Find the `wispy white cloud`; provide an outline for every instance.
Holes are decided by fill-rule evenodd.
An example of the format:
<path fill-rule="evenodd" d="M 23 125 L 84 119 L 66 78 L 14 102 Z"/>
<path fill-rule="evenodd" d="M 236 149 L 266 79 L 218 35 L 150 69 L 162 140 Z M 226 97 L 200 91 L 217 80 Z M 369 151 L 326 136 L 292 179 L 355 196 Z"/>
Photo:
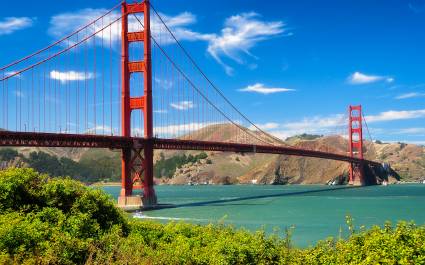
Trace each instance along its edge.
<path fill-rule="evenodd" d="M 288 137 L 304 133 L 325 135 L 334 134 L 338 134 L 343 136 L 346 134 L 347 118 L 345 114 L 335 114 L 327 116 L 323 116 L 305 117 L 299 121 L 295 121 L 283 123 L 278 123 L 272 122 L 258 125 L 258 127 L 267 131 L 277 137 L 284 139 Z M 395 111 L 393 110 L 381 112 L 375 115 L 368 115 L 364 117 L 368 124 L 371 124 L 381 122 L 387 122 L 399 120 L 404 120 L 421 118 L 425 118 L 425 109 L 421 109 L 419 110 L 409 110 Z M 370 128 L 370 132 L 373 134 L 389 133 L 394 134 L 407 134 L 416 135 L 425 133 L 425 128 L 412 128 L 392 130 L 383 130 L 374 128 Z"/>
<path fill-rule="evenodd" d="M 155 126 L 153 130 L 155 135 L 161 135 L 159 136 L 169 135 L 180 136 L 186 133 L 193 132 L 194 130 L 198 130 L 217 123 L 213 122 L 205 122 L 201 123 L 193 122 L 192 123 L 180 124 L 174 124 L 163 126 Z"/>
<path fill-rule="evenodd" d="M 179 101 L 181 102 L 171 103 L 170 102 L 170 106 L 175 109 L 180 110 L 186 110 L 194 108 L 195 105 L 194 104 L 192 101 Z"/>
<path fill-rule="evenodd" d="M 89 125 L 93 127 L 87 129 L 86 133 L 89 134 L 97 134 L 114 135 L 118 135 L 119 133 L 119 129 L 117 128 L 113 128 L 109 126 L 105 125 L 106 126 L 100 125 L 95 126 L 92 124 Z M 69 127 L 74 127 L 77 125 L 73 124 L 68 124 L 72 126 Z M 72 131 L 72 129 L 68 129 L 70 130 L 71 133 Z"/>
<path fill-rule="evenodd" d="M 21 74 L 17 74 L 17 72 L 15 71 L 7 71 L 5 72 L 4 73 L 4 77 L 8 77 L 13 76 L 13 78 L 21 78 Z"/>
<path fill-rule="evenodd" d="M 246 92 L 252 92 L 264 94 L 269 94 L 283 92 L 296 91 L 293 89 L 284 88 L 276 87 L 265 87 L 264 84 L 260 83 L 257 83 L 253 85 L 250 85 L 242 89 L 239 89 L 239 91 Z"/>
<path fill-rule="evenodd" d="M 153 110 L 154 113 L 163 114 L 169 113 L 168 112 L 168 111 L 164 109 L 160 109 L 156 110 Z"/>
<path fill-rule="evenodd" d="M 225 20 L 224 27 L 219 34 L 211 33 L 200 33 L 189 28 L 196 23 L 197 19 L 195 15 L 189 12 L 183 12 L 173 16 L 161 13 L 161 17 L 179 41 L 204 41 L 208 43 L 207 51 L 217 62 L 223 66 L 229 75 L 233 73 L 233 68 L 228 65 L 222 60 L 224 56 L 240 64 L 244 64 L 244 54 L 255 58 L 250 51 L 258 42 L 280 35 L 286 31 L 285 24 L 281 21 L 266 22 L 261 20 L 259 14 L 253 12 L 249 13 L 244 13 L 232 16 Z M 51 18 L 48 33 L 56 38 L 62 37 L 65 34 L 70 33 L 94 20 L 107 12 L 107 9 L 95 9 L 87 8 L 72 12 L 68 12 L 55 15 Z M 166 30 L 157 16 L 152 16 L 151 25 L 152 36 L 163 45 L 174 43 L 172 36 L 168 34 L 159 34 Z M 97 34 L 96 38 L 102 38 L 107 41 L 111 38 L 113 42 L 117 42 L 121 36 L 121 27 L 114 25 L 104 34 Z M 129 31 L 134 31 L 141 30 L 141 25 L 132 15 L 129 19 Z M 102 19 L 104 25 L 120 17 L 120 12 L 114 11 Z M 90 29 L 97 31 L 101 29 L 101 20 Z M 251 63 L 247 66 L 252 69 L 257 67 L 256 63 Z"/>
<path fill-rule="evenodd" d="M 48 29 L 48 34 L 56 38 L 60 38 L 75 31 L 85 25 L 86 25 L 105 14 L 108 10 L 103 8 L 99 9 L 86 8 L 73 12 L 69 12 L 58 14 L 50 18 L 50 25 Z M 113 25 L 115 26 L 110 27 L 111 32 L 104 32 L 104 34 L 97 34 L 96 37 L 106 40 L 118 41 L 120 39 L 121 35 L 120 27 Z M 80 40 L 86 35 L 93 33 L 94 31 L 98 31 L 102 29 L 102 21 L 100 20 L 91 27 L 89 28 L 91 32 L 83 31 L 80 35 Z M 111 12 L 109 15 L 103 18 L 103 22 L 104 26 L 105 26 L 119 17 L 121 15 L 117 12 Z"/>
<path fill-rule="evenodd" d="M 394 98 L 397 99 L 404 99 L 420 97 L 424 97 L 425 95 L 425 93 L 412 92 L 408 93 L 402 94 Z"/>
<path fill-rule="evenodd" d="M 34 19 L 27 17 L 7 17 L 2 20 L 0 20 L 0 35 L 6 35 L 25 28 L 31 27 L 33 24 Z"/>
<path fill-rule="evenodd" d="M 410 1 L 408 4 L 409 9 L 415 13 L 421 13 L 425 11 L 425 2 L 420 0 L 415 0 L 417 1 Z"/>
<path fill-rule="evenodd" d="M 257 127 L 263 130 L 267 130 L 274 129 L 278 128 L 280 125 L 280 124 L 273 122 L 267 122 L 269 123 L 260 124 L 256 124 Z M 248 128 L 251 130 L 256 130 L 258 129 L 254 126 L 252 125 Z"/>
<path fill-rule="evenodd" d="M 24 96 L 24 92 L 17 90 L 15 90 L 14 93 L 16 97 L 18 97 L 23 98 Z"/>
<path fill-rule="evenodd" d="M 341 114 L 334 114 L 336 115 L 331 115 L 326 117 L 318 116 L 313 117 L 305 118 L 300 121 L 294 122 L 290 122 L 283 124 L 283 127 L 292 130 L 300 130 L 300 131 L 309 129 L 310 128 L 317 128 L 319 129 L 336 127 L 338 126 L 345 125 L 345 115 Z"/>
<path fill-rule="evenodd" d="M 388 121 L 401 120 L 412 119 L 421 118 L 425 117 L 425 109 L 421 109 L 417 110 L 411 110 L 393 111 L 395 110 L 385 111 L 380 113 L 376 115 L 371 115 L 365 116 L 365 118 L 368 123 L 379 122 Z"/>
<path fill-rule="evenodd" d="M 248 13 L 244 13 L 232 16 L 226 19 L 220 35 L 216 35 L 210 36 L 209 42 L 207 50 L 212 57 L 225 68 L 226 73 L 230 75 L 233 73 L 233 68 L 223 62 L 222 57 L 223 55 L 240 64 L 244 64 L 243 54 L 254 57 L 250 51 L 258 42 L 265 40 L 283 33 L 285 30 L 285 24 L 281 21 L 265 22 L 259 19 L 260 18 L 259 14 L 252 12 Z"/>
<path fill-rule="evenodd" d="M 61 83 L 65 83 L 69 81 L 78 81 L 92 79 L 94 78 L 94 74 L 89 72 L 88 73 L 82 72 L 73 71 L 61 72 L 56 70 L 52 70 L 50 73 L 50 78 L 55 80 L 59 80 Z"/>
<path fill-rule="evenodd" d="M 168 89 L 172 88 L 173 84 L 173 82 L 169 80 L 165 79 L 157 78 L 159 77 L 154 77 L 154 81 L 157 85 L 160 88 L 164 89 Z"/>
<path fill-rule="evenodd" d="M 401 139 L 403 140 L 385 140 L 384 143 L 402 143 L 418 145 L 424 146 L 425 145 L 425 141 L 411 140 L 407 140 Z"/>
<path fill-rule="evenodd" d="M 335 134 L 344 135 L 346 131 L 345 127 L 346 127 L 345 115 L 341 114 L 337 114 L 331 115 L 325 117 L 321 116 L 307 117 L 299 121 L 288 122 L 282 123 L 270 122 L 256 125 L 261 129 L 264 130 L 277 137 L 284 140 L 288 137 L 305 133 L 312 134 L 317 134 L 324 135 Z M 253 125 L 249 129 L 254 130 Z"/>
<path fill-rule="evenodd" d="M 55 15 L 50 20 L 50 26 L 47 32 L 52 36 L 58 38 L 70 33 L 104 15 L 109 10 L 102 8 L 97 9 L 87 8 L 72 12 L 68 12 Z M 165 14 L 160 14 L 163 20 L 174 34 L 177 39 L 189 41 L 208 40 L 211 38 L 211 34 L 204 34 L 192 31 L 187 27 L 197 22 L 196 21 L 196 16 L 189 12 L 183 12 L 174 16 L 170 16 Z M 162 45 L 171 43 L 174 41 L 171 35 L 167 34 L 159 34 L 165 30 L 157 16 L 152 16 L 151 25 L 151 35 L 158 40 Z M 121 30 L 120 21 L 117 21 L 103 32 L 99 32 L 96 37 L 105 41 L 119 42 L 121 35 Z M 90 29 L 90 33 L 101 30 L 105 26 L 119 18 L 121 16 L 120 12 L 114 11 L 94 24 Z M 128 24 L 128 30 L 131 32 L 142 30 L 142 27 L 134 16 L 129 16 Z"/>
<path fill-rule="evenodd" d="M 348 82 L 349 83 L 353 85 L 357 85 L 373 83 L 381 81 L 386 81 L 384 82 L 392 83 L 394 80 L 394 78 L 386 76 L 373 75 L 369 75 L 359 72 L 355 72 L 349 76 L 347 80 Z"/>
<path fill-rule="evenodd" d="M 423 127 L 413 127 L 411 128 L 403 128 L 390 131 L 390 134 L 395 134 L 412 135 L 425 135 L 425 128 Z"/>
<path fill-rule="evenodd" d="M 187 27 L 196 24 L 197 20 L 195 15 L 189 12 L 184 12 L 173 16 L 172 16 L 161 13 L 160 14 L 161 17 L 179 41 L 208 41 L 214 38 L 215 34 L 207 34 L 196 32 Z M 157 16 L 153 16 L 151 22 L 152 34 L 154 38 L 161 42 L 161 44 L 173 43 L 174 41 L 171 35 L 162 33 L 160 37 L 161 29 L 165 28 L 159 20 Z"/>

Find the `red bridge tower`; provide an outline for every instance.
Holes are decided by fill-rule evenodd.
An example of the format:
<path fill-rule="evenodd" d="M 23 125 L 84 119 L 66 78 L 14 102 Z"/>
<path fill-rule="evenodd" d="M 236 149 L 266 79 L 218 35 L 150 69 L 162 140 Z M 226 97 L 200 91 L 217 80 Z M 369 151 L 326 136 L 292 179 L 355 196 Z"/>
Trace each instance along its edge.
<path fill-rule="evenodd" d="M 134 143 L 132 147 L 127 147 L 122 149 L 122 187 L 120 196 L 118 200 L 119 205 L 126 208 L 155 205 L 157 202 L 153 186 L 153 144 L 152 140 L 153 134 L 152 95 L 151 43 L 150 20 L 150 7 L 149 0 L 142 1 L 144 2 L 128 4 L 124 1 L 122 4 L 122 57 L 121 61 L 122 81 L 122 93 L 121 97 L 122 113 L 122 136 L 131 137 L 131 114 L 133 110 L 141 110 L 143 114 L 144 128 L 144 137 L 147 141 L 141 145 Z M 130 76 L 133 74 L 142 74 L 144 80 L 143 95 L 134 97 L 130 97 Z M 144 50 L 144 58 L 140 61 L 129 61 L 129 42 L 143 42 Z M 137 32 L 128 32 L 128 15 L 138 13 L 143 13 L 143 22 L 144 30 Z M 133 195 L 133 188 L 143 188 L 143 198 Z"/>
<path fill-rule="evenodd" d="M 363 159 L 363 143 L 362 120 L 362 109 L 361 104 L 357 106 L 349 106 L 349 155 L 356 158 Z M 354 185 L 364 185 L 364 163 L 357 163 L 351 162 L 349 170 L 349 184 Z"/>

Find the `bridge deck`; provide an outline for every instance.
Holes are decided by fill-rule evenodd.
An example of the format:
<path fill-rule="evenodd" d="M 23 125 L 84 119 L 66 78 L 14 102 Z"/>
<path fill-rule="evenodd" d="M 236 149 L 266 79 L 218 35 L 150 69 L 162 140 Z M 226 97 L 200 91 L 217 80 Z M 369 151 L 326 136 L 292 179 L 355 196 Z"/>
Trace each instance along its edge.
<path fill-rule="evenodd" d="M 2 131 L 0 134 L 0 146 L 25 146 L 48 147 L 102 148 L 117 149 L 134 146 L 142 146 L 148 139 L 137 137 L 132 137 L 93 135 L 43 133 L 18 132 Z M 216 151 L 243 153 L 254 153 L 277 154 L 310 157 L 357 163 L 363 162 L 373 166 L 381 165 L 377 161 L 363 160 L 345 155 L 312 150 L 302 149 L 284 146 L 260 145 L 215 142 L 173 139 L 164 139 L 152 138 L 154 149 L 185 150 L 193 150 Z"/>

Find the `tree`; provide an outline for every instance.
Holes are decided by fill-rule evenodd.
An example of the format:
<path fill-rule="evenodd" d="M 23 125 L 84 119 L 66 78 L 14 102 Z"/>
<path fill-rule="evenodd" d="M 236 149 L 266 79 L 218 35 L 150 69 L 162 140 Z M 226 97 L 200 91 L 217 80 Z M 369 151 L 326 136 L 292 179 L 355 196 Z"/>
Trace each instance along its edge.
<path fill-rule="evenodd" d="M 18 152 L 15 150 L 8 148 L 4 148 L 6 149 L 0 149 L 0 160 L 3 161 L 10 161 L 14 159 L 14 158 L 18 156 Z"/>

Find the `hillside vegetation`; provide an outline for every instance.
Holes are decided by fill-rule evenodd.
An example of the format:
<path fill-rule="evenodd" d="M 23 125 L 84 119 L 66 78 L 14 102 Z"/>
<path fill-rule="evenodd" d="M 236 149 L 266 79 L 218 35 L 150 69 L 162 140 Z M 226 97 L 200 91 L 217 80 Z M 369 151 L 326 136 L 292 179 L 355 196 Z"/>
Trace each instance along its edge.
<path fill-rule="evenodd" d="M 221 224 L 211 224 L 205 226 L 181 223 L 162 224 L 137 220 L 131 220 L 122 212 L 116 208 L 111 198 L 99 190 L 89 188 L 74 180 L 59 178 L 52 179 L 31 169 L 10 169 L 0 172 L 0 264 L 425 264 L 425 227 L 402 222 L 395 227 L 388 223 L 383 228 L 375 227 L 369 230 L 361 228 L 356 232 L 351 218 L 347 218 L 347 226 L 350 233 L 349 238 L 328 239 L 306 249 L 294 248 L 291 243 L 291 234 L 297 231 L 288 230 L 281 234 L 267 235 L 262 231 L 253 233 Z"/>
<path fill-rule="evenodd" d="M 336 179 L 343 181 L 347 175 L 349 163 L 322 159 L 280 155 L 187 151 L 155 150 L 155 159 L 154 174 L 157 183 L 178 184 L 198 183 L 227 184 L 239 183 L 244 184 L 324 184 Z M 51 148 L 17 148 L 12 150 L 0 149 L 0 167 L 17 166 L 26 166 L 34 168 L 41 172 L 54 176 L 66 175 L 85 182 L 108 181 L 120 181 L 120 152 L 103 149 Z M 406 143 L 383 143 L 378 140 L 374 143 L 367 141 L 365 145 L 365 158 L 388 163 L 398 173 L 402 181 L 420 181 L 425 179 L 425 147 Z M 343 154 L 347 153 L 347 140 L 338 136 L 327 136 L 303 134 L 298 136 L 294 136 L 282 141 L 274 139 L 275 144 L 286 145 L 309 149 L 322 150 Z M 203 128 L 192 135 L 196 140 L 215 141 L 229 141 L 236 140 L 235 129 L 228 125 L 214 125 Z"/>

